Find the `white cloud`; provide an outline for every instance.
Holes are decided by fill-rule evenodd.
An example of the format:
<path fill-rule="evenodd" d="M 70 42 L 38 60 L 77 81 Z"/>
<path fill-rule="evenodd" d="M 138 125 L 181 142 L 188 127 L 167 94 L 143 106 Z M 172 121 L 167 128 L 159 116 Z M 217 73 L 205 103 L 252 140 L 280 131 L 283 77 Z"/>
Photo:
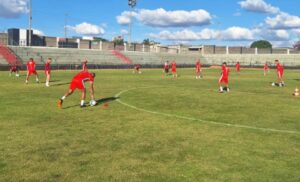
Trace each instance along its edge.
<path fill-rule="evenodd" d="M 27 8 L 28 0 L 1 0 L 0 3 L 0 17 L 9 18 L 16 18 L 20 16 L 20 15 L 28 12 L 28 6 Z"/>
<path fill-rule="evenodd" d="M 152 10 L 142 9 L 135 13 L 132 13 L 132 16 L 136 19 L 143 24 L 154 27 L 178 27 L 199 26 L 206 25 L 211 23 L 211 19 L 212 19 L 211 15 L 206 11 L 201 9 L 197 10 L 187 11 L 182 10 L 172 11 L 167 11 L 161 8 L 154 10 Z M 130 23 L 130 12 L 126 11 L 119 16 L 117 16 L 117 22 L 122 25 L 124 25 Z"/>
<path fill-rule="evenodd" d="M 124 29 L 122 29 L 121 32 L 122 35 L 127 35 L 129 33 L 128 30 Z"/>
<path fill-rule="evenodd" d="M 286 30 L 270 30 L 269 28 L 269 30 L 261 28 L 259 28 L 254 30 L 253 30 L 258 37 L 271 41 L 286 41 L 290 39 L 290 35 L 288 31 Z"/>
<path fill-rule="evenodd" d="M 118 23 L 122 25 L 127 25 L 132 21 L 131 18 L 132 17 L 137 16 L 137 13 L 128 11 L 124 11 L 121 15 L 116 17 Z"/>
<path fill-rule="evenodd" d="M 105 31 L 102 27 L 95 25 L 84 22 L 75 26 L 68 26 L 68 28 L 74 30 L 77 34 L 88 35 L 97 35 L 104 34 L 105 32 Z"/>
<path fill-rule="evenodd" d="M 300 28 L 300 17 L 292 15 L 290 15 L 287 13 L 286 13 L 283 12 L 279 14 L 272 18 L 268 17 L 265 20 L 266 26 L 267 24 L 270 28 L 277 29 L 285 29 Z"/>
<path fill-rule="evenodd" d="M 184 41 L 205 40 L 228 40 L 232 41 L 235 40 L 239 41 L 244 40 L 253 40 L 254 38 L 254 34 L 249 29 L 240 27 L 230 27 L 229 29 L 223 30 L 204 29 L 199 32 L 193 32 L 195 31 L 185 29 L 181 31 L 172 32 L 168 31 L 162 31 L 157 34 L 151 33 L 149 37 L 159 39 L 166 40 Z"/>
<path fill-rule="evenodd" d="M 41 31 L 36 29 L 33 29 L 33 34 L 42 36 L 46 35 Z"/>
<path fill-rule="evenodd" d="M 261 13 L 271 13 L 273 14 L 281 12 L 279 11 L 281 10 L 277 7 L 271 6 L 273 5 L 268 4 L 263 0 L 247 0 L 243 1 L 240 1 L 239 3 L 242 9 L 244 9 L 248 11 L 256 12 Z"/>

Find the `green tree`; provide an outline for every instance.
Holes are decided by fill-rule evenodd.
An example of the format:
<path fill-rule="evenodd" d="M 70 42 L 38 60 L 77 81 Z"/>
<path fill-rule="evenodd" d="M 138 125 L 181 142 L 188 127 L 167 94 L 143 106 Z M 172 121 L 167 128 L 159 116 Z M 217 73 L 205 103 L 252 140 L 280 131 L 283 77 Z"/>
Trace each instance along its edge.
<path fill-rule="evenodd" d="M 251 45 L 250 47 L 253 48 L 272 48 L 272 45 L 269 41 L 265 40 L 257 40 L 259 41 L 254 41 Z"/>
<path fill-rule="evenodd" d="M 144 39 L 143 42 L 144 45 L 150 45 L 150 41 L 147 37 L 147 39 Z"/>

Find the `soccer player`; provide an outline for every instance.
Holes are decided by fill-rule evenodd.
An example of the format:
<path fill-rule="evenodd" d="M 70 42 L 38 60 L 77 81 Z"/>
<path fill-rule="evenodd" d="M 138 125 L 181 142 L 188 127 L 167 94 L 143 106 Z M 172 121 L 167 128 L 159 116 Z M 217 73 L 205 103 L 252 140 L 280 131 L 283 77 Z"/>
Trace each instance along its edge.
<path fill-rule="evenodd" d="M 177 74 L 176 65 L 175 59 L 171 64 L 171 66 L 173 78 L 177 78 Z"/>
<path fill-rule="evenodd" d="M 166 75 L 167 76 L 169 72 L 169 62 L 167 60 L 164 65 L 164 71 Z"/>
<path fill-rule="evenodd" d="M 89 81 L 90 85 L 89 91 L 90 89 L 91 102 L 94 102 L 96 105 L 96 101 L 94 99 L 94 89 L 93 85 L 95 76 L 95 73 L 90 73 L 87 71 L 82 71 L 73 77 L 73 78 L 70 84 L 69 89 L 62 97 L 58 102 L 58 107 L 61 108 L 64 100 L 70 95 L 73 93 L 76 88 L 80 90 L 81 92 L 81 98 L 80 107 L 85 107 L 84 102 L 86 95 L 86 89 L 84 83 Z"/>
<path fill-rule="evenodd" d="M 13 72 L 15 73 L 16 77 L 19 77 L 19 70 L 17 66 L 18 65 L 13 64 L 12 66 L 11 64 L 10 70 L 10 74 L 9 75 L 11 76 Z"/>
<path fill-rule="evenodd" d="M 277 76 L 278 84 L 280 87 L 284 86 L 284 83 L 283 78 L 282 80 L 284 70 L 282 64 L 279 63 L 279 60 L 275 60 L 276 67 L 277 71 Z"/>
<path fill-rule="evenodd" d="M 86 58 L 82 63 L 82 71 L 88 71 L 87 64 L 88 60 Z"/>
<path fill-rule="evenodd" d="M 236 66 L 236 71 L 239 72 L 240 72 L 240 63 L 238 61 L 235 66 Z"/>
<path fill-rule="evenodd" d="M 227 63 L 225 62 L 223 62 L 222 69 L 221 78 L 220 76 L 219 83 L 219 92 L 222 93 L 225 91 L 229 92 L 229 81 L 228 83 L 229 71 L 230 71 L 228 67 L 227 68 Z M 222 85 L 225 84 L 225 86 L 223 89 Z"/>
<path fill-rule="evenodd" d="M 26 82 L 25 80 L 26 84 L 28 84 L 28 80 L 30 75 L 33 74 L 36 76 L 36 82 L 39 83 L 38 73 L 36 72 L 35 61 L 34 62 L 33 58 L 29 58 L 31 59 L 27 62 L 26 67 L 27 65 L 27 71 Z"/>
<path fill-rule="evenodd" d="M 45 82 L 46 87 L 47 87 L 51 86 L 49 85 L 50 79 L 51 66 L 50 65 L 52 61 L 52 58 L 48 58 L 46 62 L 44 67 L 44 71 L 46 76 L 46 84 Z"/>
<path fill-rule="evenodd" d="M 202 72 L 200 59 L 199 58 L 196 62 L 196 66 L 195 64 L 196 70 L 196 79 L 198 79 L 202 78 Z"/>
<path fill-rule="evenodd" d="M 133 73 L 137 73 L 141 74 L 140 67 L 141 69 L 141 65 L 140 64 L 136 64 L 134 67 L 134 69 Z"/>
<path fill-rule="evenodd" d="M 269 68 L 267 62 L 264 64 L 264 76 L 267 76 L 265 75 L 269 72 Z"/>

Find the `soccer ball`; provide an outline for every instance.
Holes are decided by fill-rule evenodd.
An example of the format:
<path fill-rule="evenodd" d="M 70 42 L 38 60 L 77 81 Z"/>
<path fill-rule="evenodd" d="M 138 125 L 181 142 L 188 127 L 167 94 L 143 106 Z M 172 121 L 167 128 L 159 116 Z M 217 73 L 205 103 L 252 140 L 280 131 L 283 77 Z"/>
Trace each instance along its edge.
<path fill-rule="evenodd" d="M 98 103 L 94 100 L 91 100 L 89 104 L 91 105 L 89 106 L 94 106 Z"/>
<path fill-rule="evenodd" d="M 275 86 L 275 85 L 274 81 L 271 85 L 274 86 Z"/>

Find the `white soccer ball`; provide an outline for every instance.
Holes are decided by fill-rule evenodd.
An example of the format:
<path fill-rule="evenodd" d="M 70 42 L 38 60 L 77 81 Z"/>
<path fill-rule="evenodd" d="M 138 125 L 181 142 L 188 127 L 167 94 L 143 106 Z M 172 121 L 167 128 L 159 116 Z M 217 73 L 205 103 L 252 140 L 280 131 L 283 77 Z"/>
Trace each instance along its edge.
<path fill-rule="evenodd" d="M 90 102 L 90 106 L 94 106 L 98 103 L 94 100 L 91 100 Z"/>
<path fill-rule="evenodd" d="M 274 86 L 275 86 L 275 85 L 274 81 L 271 85 Z"/>

